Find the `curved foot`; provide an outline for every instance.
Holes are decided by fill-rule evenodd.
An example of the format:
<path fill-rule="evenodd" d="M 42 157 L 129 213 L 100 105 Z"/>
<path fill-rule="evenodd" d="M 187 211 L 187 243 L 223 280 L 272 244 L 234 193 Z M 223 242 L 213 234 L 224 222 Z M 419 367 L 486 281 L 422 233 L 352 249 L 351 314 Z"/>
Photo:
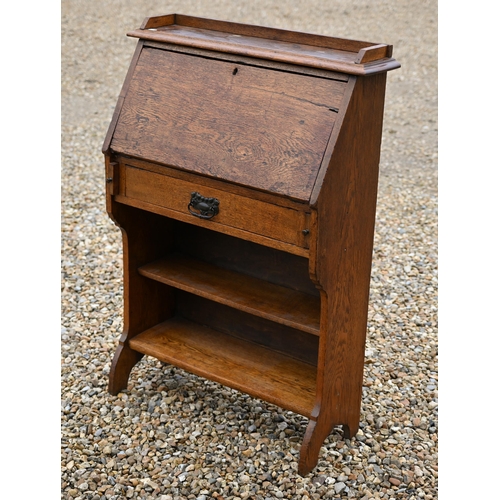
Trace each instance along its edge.
<path fill-rule="evenodd" d="M 325 430 L 321 431 L 320 427 L 316 421 L 310 420 L 306 430 L 304 438 L 301 446 L 299 463 L 298 467 L 298 471 L 301 476 L 304 476 L 311 472 L 317 464 L 319 456 L 320 449 L 325 439 L 328 435 L 329 431 L 325 432 Z"/>
<path fill-rule="evenodd" d="M 310 420 L 306 429 L 300 452 L 298 471 L 301 476 L 305 476 L 314 469 L 317 464 L 321 447 L 333 428 L 333 426 L 324 422 L 318 421 Z M 359 427 L 359 423 L 342 425 L 344 435 L 344 439 L 350 439 L 356 435 Z"/>
<path fill-rule="evenodd" d="M 143 354 L 133 350 L 129 347 L 120 343 L 114 356 L 110 371 L 108 390 L 110 394 L 115 395 L 127 388 L 128 380 L 131 371 L 133 367 L 143 356 Z"/>

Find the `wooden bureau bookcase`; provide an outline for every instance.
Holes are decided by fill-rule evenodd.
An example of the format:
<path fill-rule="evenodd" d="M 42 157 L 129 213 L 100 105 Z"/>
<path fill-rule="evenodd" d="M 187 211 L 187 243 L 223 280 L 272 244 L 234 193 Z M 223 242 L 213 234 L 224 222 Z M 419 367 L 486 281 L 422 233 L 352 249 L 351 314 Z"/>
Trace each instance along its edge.
<path fill-rule="evenodd" d="M 124 328 L 110 371 L 109 390 L 112 395 L 127 387 L 130 370 L 145 354 L 308 417 L 309 421 L 300 451 L 299 474 L 306 475 L 317 463 L 320 447 L 335 425 L 342 425 L 346 437 L 355 436 L 359 425 L 371 264 L 386 74 L 400 65 L 391 56 L 391 46 L 197 18 L 174 14 L 146 19 L 141 27 L 128 35 L 140 38 L 104 143 L 107 212 L 123 232 Z"/>

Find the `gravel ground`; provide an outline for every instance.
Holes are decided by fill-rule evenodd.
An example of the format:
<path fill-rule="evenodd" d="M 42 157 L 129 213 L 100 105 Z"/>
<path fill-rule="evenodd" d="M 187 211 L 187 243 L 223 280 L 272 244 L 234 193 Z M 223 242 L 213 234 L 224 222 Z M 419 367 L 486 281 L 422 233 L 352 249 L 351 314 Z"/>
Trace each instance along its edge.
<path fill-rule="evenodd" d="M 63 499 L 242 499 L 399 498 L 431 500 L 437 498 L 437 130 L 437 2 L 425 0 L 283 1 L 238 2 L 229 0 L 166 2 L 119 0 L 86 1 L 62 0 L 62 459 L 61 490 Z M 391 44 L 402 68 L 389 73 L 374 254 L 360 433 L 348 442 L 337 428 L 323 444 L 317 468 L 304 479 L 297 474 L 298 451 L 307 422 L 305 418 L 150 359 L 144 359 L 131 373 L 129 389 L 115 397 L 107 394 L 107 377 L 122 325 L 121 234 L 105 213 L 102 143 L 137 40 L 125 37 L 126 31 L 139 26 L 146 16 L 175 12 Z"/>

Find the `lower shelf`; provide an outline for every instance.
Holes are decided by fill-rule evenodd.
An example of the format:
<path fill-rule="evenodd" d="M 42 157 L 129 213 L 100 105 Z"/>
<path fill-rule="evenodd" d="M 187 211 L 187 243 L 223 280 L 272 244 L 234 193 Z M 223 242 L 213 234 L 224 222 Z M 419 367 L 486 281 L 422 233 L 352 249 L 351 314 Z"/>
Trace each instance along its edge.
<path fill-rule="evenodd" d="M 143 332 L 130 340 L 129 344 L 132 349 L 184 369 L 195 374 L 241 391 L 310 418 L 315 403 L 316 383 L 316 367 L 264 347 L 228 335 L 179 317 L 174 317 Z"/>

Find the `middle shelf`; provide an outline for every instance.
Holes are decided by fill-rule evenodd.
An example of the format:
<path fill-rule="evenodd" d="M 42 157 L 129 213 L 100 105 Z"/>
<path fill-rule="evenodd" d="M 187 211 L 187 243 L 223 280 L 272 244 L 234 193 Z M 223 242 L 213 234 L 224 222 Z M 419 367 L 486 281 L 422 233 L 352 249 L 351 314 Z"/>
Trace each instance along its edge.
<path fill-rule="evenodd" d="M 320 327 L 320 298 L 300 291 L 295 290 L 260 279 L 216 266 L 178 253 L 172 253 L 163 259 L 150 263 L 139 268 L 139 273 L 144 276 L 193 294 L 228 306 L 259 317 L 297 329 L 315 335 L 319 335 Z"/>

